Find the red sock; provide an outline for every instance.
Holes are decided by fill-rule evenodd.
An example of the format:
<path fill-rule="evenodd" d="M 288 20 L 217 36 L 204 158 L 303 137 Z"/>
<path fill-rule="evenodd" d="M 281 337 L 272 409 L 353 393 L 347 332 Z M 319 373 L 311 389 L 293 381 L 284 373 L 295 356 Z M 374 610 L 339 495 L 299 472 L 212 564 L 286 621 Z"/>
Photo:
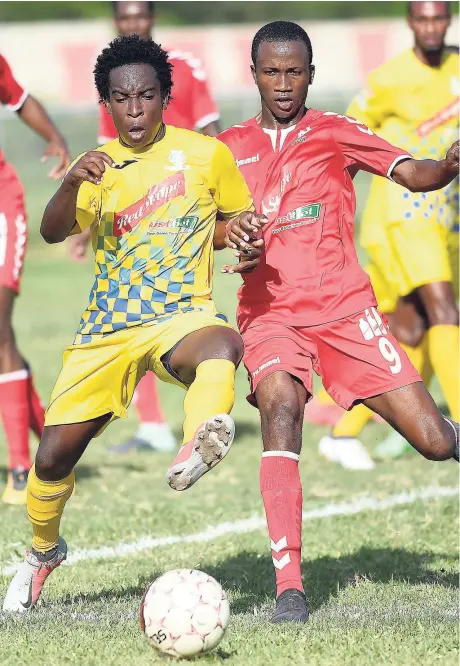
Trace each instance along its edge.
<path fill-rule="evenodd" d="M 265 509 L 272 552 L 272 557 L 275 568 L 277 591 L 277 597 L 287 589 L 294 588 L 303 591 L 300 566 L 301 556 L 302 502 L 302 490 L 298 468 L 299 456 L 292 453 L 280 451 L 263 452 L 260 471 L 260 487 Z"/>
<path fill-rule="evenodd" d="M 44 429 L 45 413 L 44 407 L 34 386 L 32 373 L 29 368 L 28 385 L 29 411 L 29 427 L 40 440 Z"/>
<path fill-rule="evenodd" d="M 133 403 L 140 419 L 141 423 L 165 423 L 165 419 L 161 407 L 157 386 L 156 377 L 153 372 L 147 372 L 138 385 L 135 393 Z"/>
<path fill-rule="evenodd" d="M 0 375 L 0 412 L 6 436 L 9 456 L 8 468 L 21 467 L 28 469 L 32 466 L 29 451 L 29 408 L 28 385 L 28 371 L 26 369 Z"/>

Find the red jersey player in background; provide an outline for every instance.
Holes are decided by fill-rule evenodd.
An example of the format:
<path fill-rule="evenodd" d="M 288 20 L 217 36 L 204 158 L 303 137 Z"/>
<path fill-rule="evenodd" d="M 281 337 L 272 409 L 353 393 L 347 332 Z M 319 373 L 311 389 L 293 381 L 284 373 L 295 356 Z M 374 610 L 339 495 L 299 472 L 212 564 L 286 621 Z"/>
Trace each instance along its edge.
<path fill-rule="evenodd" d="M 256 210 L 269 218 L 262 231 L 266 248 L 258 269 L 246 276 L 239 294 L 237 321 L 245 343 L 244 362 L 252 385 L 249 401 L 260 409 L 263 444 L 260 484 L 267 520 L 277 585 L 276 609 L 271 622 L 307 621 L 308 609 L 301 578 L 302 491 L 298 468 L 305 403 L 311 398 L 313 370 L 320 376 L 327 391 L 339 405 L 348 410 L 362 401 L 400 432 L 422 455 L 431 460 L 458 459 L 459 424 L 443 417 L 377 307 L 369 277 L 359 265 L 353 239 L 355 204 L 353 178 L 359 169 L 390 178 L 414 192 L 441 189 L 458 175 L 458 142 L 450 148 L 444 161 L 418 160 L 380 138 L 360 122 L 335 113 L 313 110 L 305 106 L 309 85 L 313 82 L 312 47 L 307 33 L 295 23 L 281 21 L 268 24 L 257 33 L 252 44 L 252 72 L 261 96 L 262 111 L 257 117 L 227 130 L 220 137 L 232 150 L 251 190 Z M 261 224 L 228 223 L 227 243 L 236 253 L 252 252 L 246 245 Z M 232 266 L 225 266 L 223 272 L 232 272 Z"/>
<path fill-rule="evenodd" d="M 219 114 L 217 106 L 210 93 L 201 62 L 189 53 L 174 49 L 168 51 L 169 61 L 173 66 L 173 93 L 168 106 L 164 113 L 164 123 L 180 128 L 199 131 L 204 134 L 215 137 L 219 130 Z M 141 381 L 137 387 L 133 402 L 140 420 L 140 426 L 135 436 L 127 441 L 110 448 L 111 453 L 125 453 L 133 449 L 143 449 L 170 452 L 176 448 L 176 441 L 164 417 L 161 407 L 155 375 L 149 372 Z M 113 3 L 115 23 L 119 35 L 127 36 L 137 34 L 144 39 L 151 36 L 155 15 L 153 2 L 122 1 Z M 118 137 L 112 118 L 102 103 L 99 107 L 99 124 L 98 141 L 101 145 Z M 77 260 L 84 258 L 90 239 L 89 229 L 84 233 L 70 238 L 71 254 Z"/>
<path fill-rule="evenodd" d="M 30 367 L 17 348 L 12 323 L 12 316 L 15 298 L 18 293 L 27 240 L 27 221 L 23 189 L 15 169 L 6 160 L 4 154 L 0 150 L 0 411 L 8 447 L 8 480 L 2 498 L 6 504 L 25 504 L 27 477 L 31 464 L 29 451 L 29 428 L 39 439 L 42 433 L 44 421 L 44 411 L 34 387 Z M 0 55 L 0 102 L 19 115 L 22 120 L 48 143 L 42 161 L 54 155 L 59 161 L 49 174 L 51 178 L 61 178 L 71 160 L 65 141 L 38 101 L 24 90 L 15 79 L 5 58 Z"/>

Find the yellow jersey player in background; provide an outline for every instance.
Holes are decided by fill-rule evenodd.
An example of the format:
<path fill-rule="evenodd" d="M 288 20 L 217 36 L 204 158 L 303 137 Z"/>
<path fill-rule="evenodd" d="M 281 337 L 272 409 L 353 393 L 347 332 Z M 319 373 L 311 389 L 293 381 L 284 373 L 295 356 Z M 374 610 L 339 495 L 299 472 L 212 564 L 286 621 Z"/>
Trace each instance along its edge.
<path fill-rule="evenodd" d="M 412 193 L 387 180 L 374 177 L 361 223 L 361 244 L 367 251 L 370 261 L 368 269 L 380 308 L 388 316 L 393 333 L 403 345 L 412 362 L 427 384 L 436 373 L 452 418 L 459 419 L 459 316 L 457 304 L 459 256 L 458 179 L 441 191 L 430 193 Z M 414 35 L 414 47 L 400 54 L 370 74 L 365 92 L 354 98 L 346 114 L 356 118 L 390 142 L 407 149 L 416 159 L 440 159 L 458 135 L 459 115 L 459 58 L 457 49 L 446 47 L 444 41 L 451 19 L 449 2 L 410 2 L 408 10 L 408 23 Z M 332 431 L 332 438 L 340 438 L 340 461 L 346 466 L 368 469 L 373 467 L 373 461 L 357 438 L 372 414 L 361 404 L 342 416 Z M 411 448 L 398 433 L 393 433 L 375 450 L 378 457 L 397 457 Z M 331 437 L 322 438 L 330 444 Z"/>
<path fill-rule="evenodd" d="M 48 243 L 62 242 L 70 235 L 91 227 L 95 264 L 95 280 L 73 344 L 64 353 L 63 366 L 47 408 L 44 432 L 28 480 L 27 512 L 33 528 L 32 548 L 10 585 L 4 603 L 4 610 L 21 612 L 35 605 L 48 575 L 66 558 L 67 545 L 59 535 L 60 518 L 74 485 L 74 467 L 89 444 L 113 419 L 124 417 L 138 381 L 149 370 L 163 380 L 186 389 L 184 443 L 168 471 L 167 480 L 175 490 L 185 490 L 226 456 L 233 439 L 235 426 L 229 415 L 233 405 L 235 371 L 244 352 L 241 336 L 217 312 L 212 299 L 213 247 L 217 215 L 225 221 L 236 217 L 255 220 L 250 193 L 229 149 L 216 139 L 163 124 L 162 115 L 170 97 L 172 82 L 167 53 L 151 40 L 133 36 L 116 38 L 96 59 L 95 80 L 100 99 L 112 113 L 119 138 L 76 159 L 45 211 L 40 232 Z M 263 241 L 255 241 L 233 272 L 255 267 Z M 222 247 L 225 234 L 224 221 L 217 232 Z"/>

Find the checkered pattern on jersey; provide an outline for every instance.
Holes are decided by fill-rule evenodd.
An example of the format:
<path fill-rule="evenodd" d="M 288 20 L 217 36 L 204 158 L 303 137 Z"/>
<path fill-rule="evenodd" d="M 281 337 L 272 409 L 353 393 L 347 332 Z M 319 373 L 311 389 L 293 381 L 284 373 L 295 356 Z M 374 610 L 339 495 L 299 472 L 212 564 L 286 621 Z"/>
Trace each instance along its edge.
<path fill-rule="evenodd" d="M 125 328 L 156 320 L 162 321 L 176 313 L 200 309 L 196 301 L 196 271 L 202 248 L 194 234 L 169 234 L 141 235 L 129 233 L 118 238 L 112 235 L 112 220 L 102 220 L 96 241 L 96 275 L 90 294 L 88 306 L 81 318 L 74 344 L 84 344 L 91 341 L 95 334 L 106 334 Z M 205 298 L 211 295 L 202 294 Z"/>

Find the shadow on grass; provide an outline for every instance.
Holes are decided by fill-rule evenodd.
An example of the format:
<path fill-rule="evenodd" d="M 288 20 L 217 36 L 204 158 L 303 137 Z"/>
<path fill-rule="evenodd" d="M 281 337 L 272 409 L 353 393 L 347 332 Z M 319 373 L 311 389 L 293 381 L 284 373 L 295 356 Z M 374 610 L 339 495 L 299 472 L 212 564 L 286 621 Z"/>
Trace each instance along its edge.
<path fill-rule="evenodd" d="M 448 555 L 430 552 L 422 553 L 401 549 L 379 548 L 368 548 L 364 547 L 352 554 L 334 558 L 326 556 L 302 564 L 303 578 L 312 611 L 317 610 L 339 591 L 350 585 L 355 585 L 361 580 L 369 580 L 375 583 L 381 582 L 386 583 L 398 581 L 416 585 L 426 583 L 458 588 L 459 584 L 458 576 L 453 572 L 446 572 L 442 570 L 438 573 L 428 570 L 429 563 L 437 558 L 452 557 Z M 271 558 L 252 552 L 244 552 L 214 567 L 206 566 L 206 572 L 215 577 L 225 588 L 238 590 L 239 596 L 232 604 L 233 613 L 245 613 L 273 598 L 275 589 L 275 578 Z"/>
<path fill-rule="evenodd" d="M 437 574 L 428 569 L 429 563 L 438 558 L 450 558 L 452 555 L 430 552 L 422 553 L 401 549 L 379 548 L 368 548 L 364 547 L 352 554 L 334 558 L 326 556 L 302 564 L 303 578 L 312 611 L 316 611 L 332 597 L 348 586 L 354 586 L 365 580 L 377 583 L 403 582 L 407 584 L 435 584 L 447 587 L 458 588 L 459 584 L 458 576 L 454 573 L 441 570 Z M 239 593 L 232 603 L 232 613 L 237 614 L 252 613 L 253 609 L 273 600 L 275 588 L 275 580 L 271 558 L 247 550 L 214 566 L 203 563 L 202 569 L 214 577 L 228 590 L 234 590 Z M 153 572 L 147 575 L 140 576 L 137 584 L 117 589 L 105 589 L 86 594 L 70 595 L 60 599 L 59 604 L 69 606 L 81 603 L 102 602 L 113 602 L 117 599 L 139 603 L 149 584 L 160 574 Z"/>

